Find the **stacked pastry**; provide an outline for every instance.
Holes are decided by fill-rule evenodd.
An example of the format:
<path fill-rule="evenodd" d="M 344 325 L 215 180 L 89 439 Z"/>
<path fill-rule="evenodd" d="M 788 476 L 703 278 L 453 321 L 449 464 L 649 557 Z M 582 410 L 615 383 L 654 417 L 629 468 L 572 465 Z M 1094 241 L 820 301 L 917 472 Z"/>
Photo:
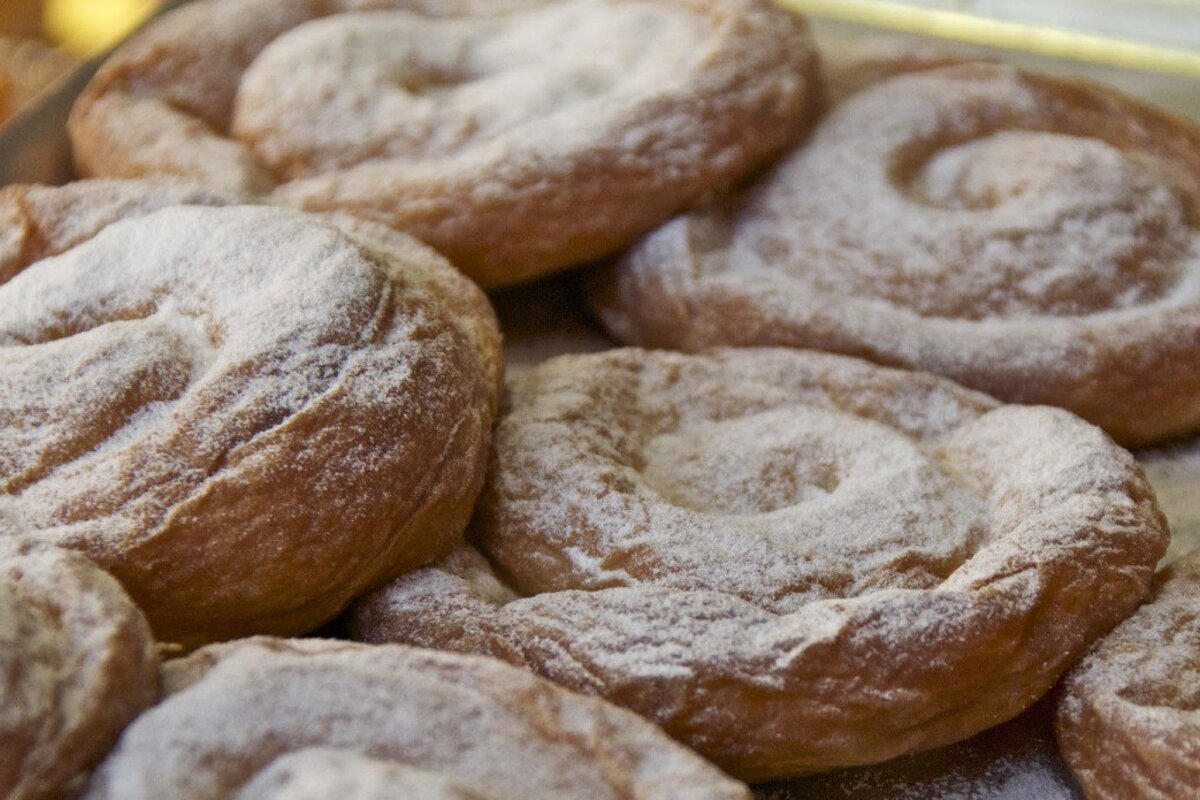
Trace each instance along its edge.
<path fill-rule="evenodd" d="M 1192 682 L 1200 669 L 1190 564 L 1154 577 L 1170 536 L 1153 489 L 1128 446 L 1153 444 L 1200 429 L 1200 130 L 1107 89 L 954 58 L 878 60 L 828 88 L 804 20 L 759 0 L 198 0 L 149 27 L 111 57 L 79 100 L 69 124 L 82 181 L 65 187 L 10 187 L 0 192 L 0 662 L 0 793 L 9 798 L 750 797 L 743 780 L 794 779 L 761 790 L 772 798 L 822 790 L 796 776 L 873 764 L 1001 731 L 1057 726 L 1064 757 L 1089 796 L 1186 796 L 1199 782 Z M 588 263 L 580 291 L 567 279 L 494 294 L 499 322 L 484 291 Z M 584 296 L 612 340 L 583 318 Z"/>

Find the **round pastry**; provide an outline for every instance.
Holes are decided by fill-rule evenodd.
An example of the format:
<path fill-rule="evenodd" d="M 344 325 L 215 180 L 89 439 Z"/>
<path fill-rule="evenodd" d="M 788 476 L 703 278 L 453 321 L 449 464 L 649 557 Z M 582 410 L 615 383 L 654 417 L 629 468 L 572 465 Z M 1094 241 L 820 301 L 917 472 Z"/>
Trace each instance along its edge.
<path fill-rule="evenodd" d="M 159 798 L 206 800 L 266 798 L 455 798 L 466 800 L 637 798 L 647 800 L 750 800 L 748 791 L 635 715 L 596 699 L 579 696 L 494 660 L 394 646 L 373 647 L 344 642 L 261 638 L 211 646 L 163 667 L 167 699 L 137 720 L 93 777 L 84 796 L 88 800 Z"/>
<path fill-rule="evenodd" d="M 675 219 L 641 242 L 618 265 L 596 278 L 591 297 L 604 324 L 624 342 L 692 351 L 715 345 L 779 345 L 814 348 L 864 357 L 880 363 L 932 371 L 1007 401 L 1061 406 L 1097 423 L 1124 444 L 1144 444 L 1200 427 L 1200 129 L 1096 86 L 1032 75 L 998 64 L 967 64 L 897 76 L 856 93 L 831 112 L 808 140 L 736 200 Z"/>
<path fill-rule="evenodd" d="M 1065 679 L 1057 715 L 1057 732 L 1062 753 L 1090 799 L 1099 800 L 1193 798 L 1200 783 L 1200 552 L 1173 563 L 1158 576 L 1149 602 L 1095 646 Z"/>
<path fill-rule="evenodd" d="M 1045 699 L 1015 719 L 948 747 L 905 756 L 885 763 L 764 784 L 755 788 L 756 800 L 1084 800 L 1056 746 L 1053 725 L 1053 704 Z"/>
<path fill-rule="evenodd" d="M 55 189 L 11 189 L 0 193 L 0 263 L 18 274 L 0 287 L 0 512 L 20 532 L 86 553 L 116 576 L 147 614 L 159 639 L 189 645 L 256 632 L 300 633 L 333 616 L 357 593 L 446 553 L 464 529 L 483 477 L 499 374 L 499 337 L 487 299 L 445 260 L 403 234 L 364 221 L 324 219 L 284 209 L 183 206 L 148 211 L 185 190 L 102 183 Z"/>
<path fill-rule="evenodd" d="M 803 133 L 819 78 L 816 53 L 803 20 L 763 0 L 203 0 L 163 18 L 112 56 L 76 104 L 70 125 L 77 166 L 83 174 L 116 176 L 173 175 L 260 194 L 263 200 L 322 211 L 344 210 L 411 233 L 432 245 L 484 286 L 508 284 L 615 251 L 681 209 L 713 196 Z"/>
<path fill-rule="evenodd" d="M 874 762 L 964 738 L 1016 715 L 1046 691 L 1092 640 L 1137 608 L 1167 541 L 1165 524 L 1136 462 L 1097 429 L 1058 409 L 1005 406 L 928 374 L 889 370 L 844 357 L 779 349 L 722 350 L 693 356 L 631 349 L 560 357 L 512 377 L 508 413 L 498 426 L 489 480 L 477 512 L 476 541 L 491 561 L 465 546 L 438 565 L 410 574 L 360 601 L 350 616 L 353 636 L 374 642 L 396 641 L 492 655 L 636 710 L 739 777 L 754 780 Z"/>
<path fill-rule="evenodd" d="M 31 541 L 0 535 L 0 796 L 8 800 L 33 800 L 64 796 L 108 752 L 125 726 L 158 696 L 158 657 L 148 624 L 117 582 L 80 555 Z"/>

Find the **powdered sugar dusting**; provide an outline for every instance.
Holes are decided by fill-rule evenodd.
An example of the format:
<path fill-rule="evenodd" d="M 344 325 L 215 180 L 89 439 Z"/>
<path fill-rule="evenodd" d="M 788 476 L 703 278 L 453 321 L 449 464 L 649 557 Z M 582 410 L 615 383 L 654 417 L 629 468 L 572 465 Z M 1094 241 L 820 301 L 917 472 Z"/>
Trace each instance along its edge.
<path fill-rule="evenodd" d="M 495 796 L 482 793 L 448 775 L 368 756 L 357 752 L 319 748 L 309 748 L 284 754 L 274 761 L 251 781 L 239 789 L 233 800 L 324 800 L 335 797 L 341 800 L 393 800 L 398 797 L 414 797 L 423 800 L 484 800 Z"/>
<path fill-rule="evenodd" d="M 310 796 L 321 785 L 361 791 L 351 797 L 396 797 L 405 784 L 418 784 L 455 798 L 645 798 L 649 800 L 747 800 L 749 792 L 636 716 L 599 701 L 574 695 L 524 672 L 493 661 L 393 646 L 369 647 L 333 641 L 252 639 L 205 650 L 165 668 L 172 695 L 138 720 L 96 774 L 84 796 L 90 800 L 173 797 L 185 800 L 279 796 L 267 790 L 290 788 L 289 797 Z M 355 766 L 353 776 L 328 771 Z"/>
<path fill-rule="evenodd" d="M 1182 272 L 1196 272 L 1199 237 L 1190 225 L 1184 192 L 1196 186 L 1171 178 L 1169 162 L 1092 137 L 1013 72 L 997 67 L 961 67 L 897 78 L 854 96 L 831 114 L 809 143 L 776 168 L 738 210 L 726 270 L 781 270 L 817 291 L 880 300 L 927 316 L 978 320 L 1080 315 L 1133 307 L 1163 299 L 1177 288 Z"/>
<path fill-rule="evenodd" d="M 80 556 L 26 540 L 0 536 L 0 684 L 3 688 L 3 702 L 0 706 L 0 793 L 15 798 L 58 795 L 103 756 L 125 725 L 157 696 L 157 657 L 148 625 L 115 581 Z"/>
<path fill-rule="evenodd" d="M 738 776 L 757 779 L 874 761 L 962 739 L 1028 706 L 1088 644 L 1137 605 L 1167 542 L 1161 517 L 1131 457 L 1077 417 L 1052 409 L 1006 407 L 928 375 L 887 370 L 838 356 L 749 348 L 686 355 L 630 350 L 557 358 L 513 377 L 510 415 L 500 424 L 492 481 L 481 506 L 475 537 L 488 558 L 465 546 L 444 562 L 406 576 L 359 601 L 350 619 L 353 636 L 492 655 L 633 708 Z M 831 498 L 846 502 L 838 515 L 821 516 Z M 895 507 L 871 504 L 881 494 Z"/>
<path fill-rule="evenodd" d="M 1104 798 L 1128 797 L 1135 790 L 1165 797 L 1185 797 L 1196 787 L 1200 773 L 1200 554 L 1194 553 L 1172 564 L 1157 577 L 1155 590 L 1146 605 L 1101 641 L 1066 678 L 1059 710 L 1059 736 L 1065 757 L 1089 795 Z"/>
<path fill-rule="evenodd" d="M 757 167 L 802 132 L 814 110 L 818 64 L 805 21 L 767 0 L 575 0 L 551 3 L 522 0 L 339 2 L 323 5 L 272 0 L 203 0 L 157 21 L 108 60 L 74 108 L 70 125 L 77 163 L 86 175 L 183 175 L 211 185 L 254 191 L 263 201 L 318 211 L 345 210 L 410 233 L 437 248 L 484 286 L 506 285 L 612 253 L 680 209 L 702 201 Z"/>
<path fill-rule="evenodd" d="M 645 239 L 593 285 L 593 301 L 604 324 L 626 343 L 696 351 L 715 345 L 787 345 L 863 356 L 884 364 L 934 371 L 1005 400 L 1063 406 L 1100 425 L 1125 444 L 1145 444 L 1194 430 L 1200 419 L 1190 345 L 1200 333 L 1200 236 L 1192 209 L 1200 196 L 1200 132 L 1102 88 L 1065 83 L 994 64 L 963 64 L 892 77 L 851 96 L 824 118 L 811 137 L 739 196 L 674 220 Z"/>
<path fill-rule="evenodd" d="M 711 359 L 615 350 L 600 356 L 557 359 L 514 379 L 510 395 L 511 412 L 498 429 L 495 462 L 480 519 L 479 540 L 504 573 L 525 593 L 644 584 L 725 591 L 782 614 L 822 597 L 852 596 L 887 586 L 925 588 L 936 586 L 965 560 L 986 535 L 988 517 L 979 497 L 933 462 L 938 433 L 928 442 L 914 441 L 883 424 L 846 413 L 833 377 L 842 365 L 782 351 L 724 353 Z M 984 400 L 963 392 L 955 412 L 963 422 L 984 405 Z M 953 393 L 939 386 L 927 394 L 945 399 Z M 934 428 L 938 423 L 927 418 L 913 428 Z"/>
<path fill-rule="evenodd" d="M 279 209 L 178 207 L 152 212 L 155 199 L 165 205 L 181 188 L 84 184 L 15 197 L 51 252 L 0 288 L 0 481 L 4 513 L 17 530 L 85 551 L 112 570 L 148 610 L 160 635 L 188 640 L 259 630 L 301 631 L 321 622 L 379 574 L 426 562 L 443 552 L 460 533 L 479 487 L 499 377 L 499 335 L 483 294 L 435 253 L 395 232 L 358 221 L 319 218 Z M 251 564 L 256 579 L 221 588 L 199 575 L 243 575 Z M 102 201 L 81 219 L 69 212 L 91 193 Z"/>
<path fill-rule="evenodd" d="M 894 185 L 907 178 L 906 150 L 920 152 L 923 138 L 955 140 L 972 135 L 974 126 L 994 124 L 974 103 L 1014 107 L 1030 127 L 1038 126 L 1036 100 L 1001 81 L 979 82 L 956 94 L 953 82 L 927 82 L 943 88 L 936 106 L 900 78 L 884 89 L 858 96 L 827 121 L 811 144 L 779 170 L 774 181 L 752 198 L 740 216 L 734 247 L 756 251 L 758 260 L 731 257 L 731 265 L 754 263 L 765 269 L 782 267 L 819 291 L 880 299 L 927 316 L 973 319 L 1082 314 L 1131 306 L 1158 299 L 1175 286 L 1181 265 L 1194 257 L 1184 206 L 1164 176 L 1101 141 L 1058 134 L 1004 131 L 943 150 L 916 166 L 912 187 Z M 893 125 L 853 137 L 851 131 L 864 131 L 863 118 L 875 118 L 885 106 Z M 852 225 L 837 210 L 859 208 Z"/>
<path fill-rule="evenodd" d="M 20 492 L 21 513 L 29 526 L 69 539 L 71 526 L 107 512 L 131 525 L 154 525 L 145 515 L 164 511 L 187 495 L 237 441 L 292 414 L 325 388 L 353 352 L 376 337 L 389 289 L 385 276 L 332 231 L 271 211 L 180 208 L 109 226 L 89 242 L 22 273 L 3 287 L 0 334 L 18 368 L 4 371 L 5 449 L 28 458 L 31 442 L 11 439 L 24 425 L 38 426 L 24 435 L 51 446 L 61 438 L 72 446 L 38 458 L 35 483 L 21 479 L 26 470 L 5 471 L 6 489 Z M 119 432 L 131 419 L 96 413 L 114 398 L 136 412 L 150 405 L 163 424 L 122 448 L 97 446 Z M 80 418 L 116 426 L 78 437 Z M 48 365 L 64 362 L 64 349 L 77 364 L 64 374 Z M 121 482 L 116 475 L 135 463 L 141 468 Z M 248 297 L 278 298 L 267 305 L 245 302 Z M 248 240 L 256 241 L 256 251 L 245 250 Z M 318 302 L 324 313 L 311 313 Z"/>
<path fill-rule="evenodd" d="M 469 147 L 523 146 L 528 141 L 631 102 L 630 96 L 663 91 L 663 78 L 675 79 L 696 69 L 709 51 L 705 21 L 681 4 L 637 3 L 608 4 L 597 0 L 572 0 L 498 16 L 433 18 L 403 11 L 375 11 L 336 15 L 306 23 L 278 38 L 262 52 L 241 78 L 231 131 L 279 174 L 292 179 L 377 159 L 424 159 L 454 155 Z"/>

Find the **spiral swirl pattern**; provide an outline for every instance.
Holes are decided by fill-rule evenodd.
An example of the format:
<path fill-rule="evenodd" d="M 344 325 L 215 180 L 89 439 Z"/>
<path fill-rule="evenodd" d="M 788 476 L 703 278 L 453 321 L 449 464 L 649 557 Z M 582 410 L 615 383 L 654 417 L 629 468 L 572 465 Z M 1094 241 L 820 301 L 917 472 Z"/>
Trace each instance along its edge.
<path fill-rule="evenodd" d="M 1194 430 L 1200 420 L 1200 130 L 1098 87 L 1028 74 L 997 64 L 961 64 L 892 77 L 849 97 L 822 122 L 811 138 L 736 200 L 676 219 L 649 237 L 593 285 L 593 300 L 608 329 L 629 343 L 693 350 L 715 345 L 780 345 L 807 347 L 862 356 L 881 363 L 937 372 L 1008 401 L 1056 405 L 1074 411 L 1129 444 L 1142 444 Z"/>
<path fill-rule="evenodd" d="M 70 126 L 77 164 L 88 175 L 123 177 L 170 175 L 255 194 L 260 200 L 318 211 L 348 211 L 413 234 L 436 248 L 481 284 L 497 287 L 614 252 L 681 209 L 706 199 L 757 167 L 801 134 L 812 114 L 819 77 L 815 50 L 804 21 L 765 0 L 204 0 L 167 16 L 110 58 L 74 108 Z"/>
<path fill-rule="evenodd" d="M 740 778 L 755 780 L 869 763 L 962 739 L 1017 714 L 1045 692 L 1084 649 L 1141 601 L 1167 540 L 1165 522 L 1134 459 L 1095 428 L 1058 409 L 1006 406 L 928 374 L 896 371 L 833 355 L 747 348 L 688 355 L 631 349 L 553 359 L 512 377 L 509 412 L 498 425 L 495 453 L 470 545 L 363 598 L 351 612 L 354 636 L 492 655 L 638 711 Z"/>
<path fill-rule="evenodd" d="M 28 230 L 56 229 L 49 239 L 68 249 L 31 262 L 0 288 L 0 510 L 21 532 L 87 553 L 119 578 L 165 640 L 191 644 L 258 631 L 300 633 L 333 616 L 350 597 L 377 580 L 435 559 L 460 535 L 480 486 L 498 377 L 498 333 L 485 297 L 434 253 L 389 229 L 349 220 L 331 222 L 284 209 L 183 206 L 131 213 L 120 199 L 160 193 L 157 186 L 124 187 L 80 216 L 57 217 L 47 209 L 72 210 L 79 193 L 109 196 L 111 185 L 74 187 L 65 202 L 31 200 L 27 190 L 9 192 L 10 212 L 27 220 Z M 17 256 L 43 254 L 10 239 Z M 102 225 L 92 214 L 112 212 Z M 30 235 L 43 249 L 48 238 Z"/>
<path fill-rule="evenodd" d="M 748 790 L 631 713 L 595 699 L 578 696 L 530 674 L 492 660 L 393 646 L 372 647 L 343 642 L 259 638 L 208 647 L 163 667 L 168 698 L 136 721 L 93 777 L 84 797 L 88 800 L 136 800 L 168 797 L 184 800 L 342 797 L 363 800 L 416 796 L 452 800 L 559 800 L 577 798 L 668 800 L 749 800 Z"/>

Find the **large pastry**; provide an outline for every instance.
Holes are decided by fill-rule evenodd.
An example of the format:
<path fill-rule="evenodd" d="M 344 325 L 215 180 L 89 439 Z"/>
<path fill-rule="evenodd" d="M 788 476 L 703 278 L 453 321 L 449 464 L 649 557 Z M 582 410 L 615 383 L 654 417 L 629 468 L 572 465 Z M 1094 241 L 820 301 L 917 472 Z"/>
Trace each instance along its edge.
<path fill-rule="evenodd" d="M 0 286 L 0 534 L 21 534 L 82 551 L 113 573 L 147 614 L 160 639 L 190 645 L 257 632 L 301 634 L 334 615 L 356 594 L 448 552 L 464 529 L 482 481 L 499 376 L 499 337 L 489 305 L 479 290 L 432 250 L 383 226 L 271 208 L 204 206 L 230 200 L 203 190 L 152 184 L 99 182 L 58 189 L 21 186 L 0 191 L 0 278 L 14 276 Z"/>
<path fill-rule="evenodd" d="M 883 364 L 932 371 L 1010 402 L 1051 404 L 1068 409 L 1101 426 L 1125 445 L 1147 444 L 1200 428 L 1200 129 L 1100 86 L 1024 73 L 1000 64 L 963 64 L 899 75 L 853 94 L 824 118 L 811 137 L 740 196 L 673 220 L 645 239 L 593 284 L 594 305 L 609 330 L 626 343 L 694 351 L 717 345 L 779 345 L 820 349 L 864 357 Z"/>
<path fill-rule="evenodd" d="M 85 176 L 179 176 L 256 194 L 261 201 L 323 211 L 344 210 L 407 231 L 435 247 L 476 280 L 493 287 L 614 252 L 676 212 L 714 195 L 804 133 L 819 81 L 816 53 L 803 20 L 765 0 L 200 0 L 156 22 L 111 57 L 78 101 L 69 124 L 77 166 Z"/>
<path fill-rule="evenodd" d="M 493 655 L 634 709 L 738 776 L 753 780 L 869 763 L 959 740 L 1014 716 L 1043 694 L 1090 644 L 1139 605 L 1168 538 L 1165 523 L 1137 463 L 1098 429 L 1059 409 L 1006 406 L 932 375 L 884 369 L 855 359 L 787 350 L 746 348 L 687 355 L 631 349 L 557 358 L 514 375 L 473 535 L 478 550 L 465 545 L 441 563 L 401 578 L 357 603 L 350 618 L 353 635 L 372 642 L 395 641 Z"/>
<path fill-rule="evenodd" d="M 746 789 L 633 714 L 593 698 L 582 697 L 494 660 L 394 646 L 373 647 L 333 641 L 259 638 L 212 646 L 163 666 L 166 700 L 137 720 L 96 773 L 83 796 L 88 800 L 330 800 L 394 800 L 401 797 L 443 800 L 750 800 Z"/>

